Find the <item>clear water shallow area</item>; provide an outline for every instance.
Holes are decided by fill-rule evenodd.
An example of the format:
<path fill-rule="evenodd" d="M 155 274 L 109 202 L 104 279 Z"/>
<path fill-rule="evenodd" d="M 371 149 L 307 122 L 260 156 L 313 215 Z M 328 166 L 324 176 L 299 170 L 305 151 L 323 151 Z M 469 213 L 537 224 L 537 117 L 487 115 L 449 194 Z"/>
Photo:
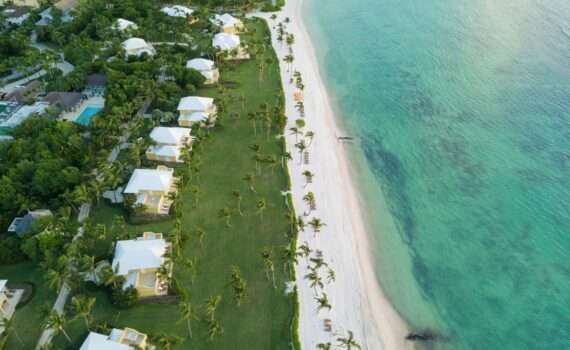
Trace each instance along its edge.
<path fill-rule="evenodd" d="M 89 125 L 90 122 L 93 117 L 94 116 L 102 110 L 103 110 L 103 108 L 98 106 L 87 106 L 80 114 L 75 121 L 77 123 L 85 126 Z"/>
<path fill-rule="evenodd" d="M 347 132 L 359 138 L 361 146 L 355 149 L 355 167 L 368 170 L 358 177 L 364 189 L 377 253 L 379 277 L 390 299 L 414 328 L 431 328 L 443 336 L 434 349 L 482 349 L 487 350 L 570 349 L 570 0 L 331 0 L 327 1 L 305 0 L 304 18 L 316 47 L 322 71 Z"/>

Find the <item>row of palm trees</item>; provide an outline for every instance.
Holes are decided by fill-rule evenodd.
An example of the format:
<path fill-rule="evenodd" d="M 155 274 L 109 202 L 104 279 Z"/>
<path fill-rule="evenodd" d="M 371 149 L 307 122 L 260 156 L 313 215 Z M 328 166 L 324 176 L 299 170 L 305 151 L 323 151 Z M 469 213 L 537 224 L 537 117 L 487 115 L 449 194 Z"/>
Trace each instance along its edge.
<path fill-rule="evenodd" d="M 309 286 L 313 289 L 315 294 L 314 299 L 317 304 L 317 312 L 324 309 L 331 310 L 332 306 L 324 289 L 325 283 L 321 274 L 322 270 L 326 270 L 326 282 L 331 283 L 335 281 L 336 277 L 334 270 L 324 260 L 320 251 L 316 256 L 312 256 L 313 250 L 306 241 L 296 249 L 294 262 L 298 263 L 297 257 L 303 257 L 308 264 L 308 271 L 303 278 L 309 280 Z M 316 133 L 309 131 L 305 132 L 305 107 L 303 101 L 298 100 L 295 107 L 301 118 L 295 121 L 295 125 L 289 128 L 290 133 L 295 136 L 295 147 L 299 152 L 299 162 L 302 164 Z M 298 90 L 303 91 L 305 87 L 301 72 L 292 69 L 294 60 L 293 47 L 295 40 L 294 35 L 286 32 L 286 24 L 290 20 L 286 20 L 277 24 L 277 40 L 281 43 L 285 42 L 288 47 L 288 52 L 282 60 L 288 65 L 287 71 L 292 71 L 290 84 L 294 84 Z M 297 228 L 302 233 L 305 229 L 305 221 L 303 217 L 310 216 L 313 211 L 317 209 L 315 192 L 309 191 L 302 198 L 308 208 L 302 217 L 296 219 Z M 343 349 L 361 349 L 360 345 L 354 338 L 353 332 L 348 331 L 346 336 L 337 336 L 336 341 L 336 347 Z M 308 224 L 312 228 L 315 235 L 326 225 L 323 221 L 314 215 Z M 302 173 L 305 178 L 305 187 L 312 184 L 315 174 L 306 168 Z M 324 350 L 332 349 L 332 343 L 326 342 L 317 344 L 317 349 Z M 271 18 L 275 20 L 276 16 Z M 309 142 L 305 143 L 307 138 Z"/>

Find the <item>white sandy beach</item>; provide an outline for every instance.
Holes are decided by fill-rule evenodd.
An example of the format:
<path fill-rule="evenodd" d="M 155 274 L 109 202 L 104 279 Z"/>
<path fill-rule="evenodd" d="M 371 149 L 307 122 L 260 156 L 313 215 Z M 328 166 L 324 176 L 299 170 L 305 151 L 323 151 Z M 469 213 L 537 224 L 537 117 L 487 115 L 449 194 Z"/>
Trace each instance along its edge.
<path fill-rule="evenodd" d="M 294 34 L 293 54 L 294 58 L 293 69 L 301 72 L 304 84 L 305 131 L 314 131 L 315 137 L 309 148 L 309 165 L 301 164 L 299 152 L 295 147 L 296 138 L 287 131 L 288 150 L 295 158 L 289 162 L 294 203 L 298 216 L 309 210 L 302 197 L 311 190 L 315 195 L 317 209 L 304 219 L 306 223 L 313 217 L 319 217 L 326 225 L 316 237 L 309 226 L 300 234 L 299 245 L 306 241 L 312 249 L 322 251 L 324 259 L 336 273 L 336 281 L 327 284 L 326 271 L 321 273 L 332 309 L 318 312 L 314 289 L 310 285 L 308 280 L 303 278 L 309 271 L 306 259 L 300 257 L 297 268 L 300 315 L 299 332 L 303 349 L 316 349 L 317 344 L 329 342 L 335 345 L 337 336 L 345 336 L 350 329 L 363 349 L 376 350 L 413 349 L 413 344 L 404 339 L 408 330 L 407 325 L 385 297 L 375 275 L 373 259 L 369 248 L 366 228 L 358 193 L 351 179 L 348 160 L 344 147 L 351 147 L 338 141 L 337 137 L 344 134 L 337 126 L 333 109 L 320 74 L 317 60 L 308 34 L 302 22 L 301 12 L 302 0 L 289 0 L 276 20 L 269 19 L 270 14 L 258 14 L 267 19 L 272 31 L 272 42 L 279 58 L 286 99 L 286 113 L 289 119 L 288 128 L 294 126 L 299 116 L 293 96 L 296 89 L 294 84 L 290 84 L 291 73 L 283 59 L 289 52 L 287 45 L 276 40 L 276 29 L 279 22 L 289 17 L 291 22 L 286 25 L 285 31 Z M 307 186 L 302 172 L 306 170 L 316 173 L 313 182 Z M 331 319 L 332 332 L 324 331 L 324 319 Z"/>

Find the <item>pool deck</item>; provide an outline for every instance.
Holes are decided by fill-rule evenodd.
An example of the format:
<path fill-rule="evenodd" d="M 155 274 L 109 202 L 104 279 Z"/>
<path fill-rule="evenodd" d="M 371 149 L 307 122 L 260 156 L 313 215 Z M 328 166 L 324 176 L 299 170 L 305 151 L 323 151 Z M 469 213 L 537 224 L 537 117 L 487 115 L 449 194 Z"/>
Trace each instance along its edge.
<path fill-rule="evenodd" d="M 105 100 L 103 97 L 97 96 L 93 96 L 95 97 L 90 97 L 83 101 L 82 101 L 80 105 L 75 111 L 63 113 L 60 118 L 66 120 L 73 122 L 75 121 L 87 107 L 99 107 L 104 108 Z"/>

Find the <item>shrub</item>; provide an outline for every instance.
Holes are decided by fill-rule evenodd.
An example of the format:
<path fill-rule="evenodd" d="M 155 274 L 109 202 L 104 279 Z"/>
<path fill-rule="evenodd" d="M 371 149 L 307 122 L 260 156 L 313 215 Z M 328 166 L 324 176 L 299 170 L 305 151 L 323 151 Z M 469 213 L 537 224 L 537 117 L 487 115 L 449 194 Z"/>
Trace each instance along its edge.
<path fill-rule="evenodd" d="M 22 251 L 20 247 L 21 241 L 19 238 L 12 236 L 7 236 L 7 237 L 0 239 L 0 264 L 11 264 L 24 261 L 26 260 L 26 256 Z"/>
<path fill-rule="evenodd" d="M 120 308 L 129 308 L 133 306 L 137 303 L 138 299 L 138 294 L 137 290 L 133 287 L 129 287 L 125 289 L 121 287 L 117 287 L 112 289 L 112 301 L 114 305 Z"/>

